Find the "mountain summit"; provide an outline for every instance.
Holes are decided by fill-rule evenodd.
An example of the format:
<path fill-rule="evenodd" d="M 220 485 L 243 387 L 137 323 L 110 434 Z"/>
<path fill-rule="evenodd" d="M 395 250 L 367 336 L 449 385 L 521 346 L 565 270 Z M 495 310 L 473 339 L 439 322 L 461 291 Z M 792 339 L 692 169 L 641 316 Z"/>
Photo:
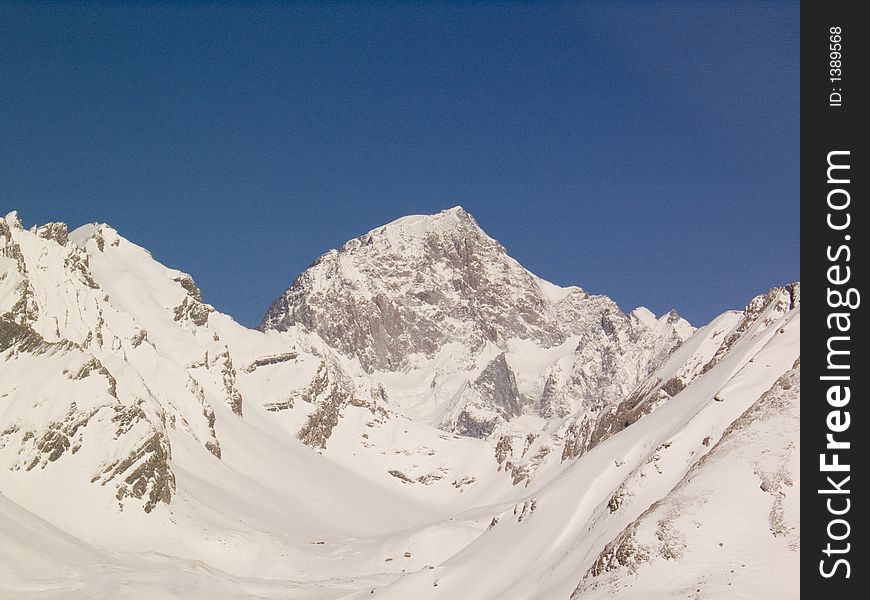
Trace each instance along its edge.
<path fill-rule="evenodd" d="M 259 328 L 282 330 L 297 324 L 319 334 L 325 341 L 346 355 L 358 358 L 367 370 L 399 370 L 407 367 L 417 355 L 430 358 L 448 342 L 458 342 L 478 351 L 488 342 L 502 345 L 511 337 L 528 339 L 550 347 L 565 340 L 550 303 L 537 279 L 508 256 L 503 246 L 484 233 L 472 216 L 459 206 L 434 215 L 403 217 L 346 243 L 340 250 L 327 252 L 293 282 L 290 288 L 271 306 Z"/>

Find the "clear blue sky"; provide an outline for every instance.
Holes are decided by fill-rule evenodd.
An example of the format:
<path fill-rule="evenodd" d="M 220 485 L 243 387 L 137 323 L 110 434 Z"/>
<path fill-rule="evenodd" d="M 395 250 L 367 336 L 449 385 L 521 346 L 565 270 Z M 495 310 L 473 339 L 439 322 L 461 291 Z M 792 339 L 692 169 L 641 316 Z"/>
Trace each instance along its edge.
<path fill-rule="evenodd" d="M 107 222 L 166 264 L 193 274 L 208 301 L 248 325 L 256 325 L 271 301 L 319 254 L 403 214 L 432 213 L 460 203 L 527 268 L 553 282 L 608 294 L 627 310 L 643 304 L 660 314 L 673 307 L 698 326 L 773 286 L 799 279 L 799 6 L 797 2 L 720 2 L 308 4 L 254 3 L 95 4 L 60 3 L 0 4 L 0 211 L 18 210 L 27 226 L 60 219 L 74 226 L 93 221 Z"/>

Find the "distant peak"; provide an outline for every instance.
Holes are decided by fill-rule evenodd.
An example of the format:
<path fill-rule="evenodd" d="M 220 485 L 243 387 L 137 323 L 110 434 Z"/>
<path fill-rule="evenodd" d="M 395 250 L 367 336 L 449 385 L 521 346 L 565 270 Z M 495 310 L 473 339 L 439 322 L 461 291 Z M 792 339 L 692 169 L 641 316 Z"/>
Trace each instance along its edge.
<path fill-rule="evenodd" d="M 17 211 L 13 210 L 5 216 L 5 220 L 7 224 L 10 228 L 17 229 L 23 229 L 23 226 Z"/>
<path fill-rule="evenodd" d="M 102 251 L 106 242 L 110 243 L 113 246 L 117 246 L 120 241 L 121 237 L 115 229 L 104 223 L 98 223 L 96 222 L 80 226 L 68 234 L 68 238 L 74 244 L 80 247 L 84 248 L 90 239 L 94 239 L 98 248 Z"/>
<path fill-rule="evenodd" d="M 641 306 L 634 309 L 630 314 L 633 316 L 649 328 L 655 328 L 658 323 L 656 315 L 650 310 L 643 306 Z"/>
<path fill-rule="evenodd" d="M 691 324 L 679 314 L 675 308 L 673 308 L 667 313 L 658 319 L 659 321 L 672 326 L 685 328 L 686 327 L 691 327 Z"/>

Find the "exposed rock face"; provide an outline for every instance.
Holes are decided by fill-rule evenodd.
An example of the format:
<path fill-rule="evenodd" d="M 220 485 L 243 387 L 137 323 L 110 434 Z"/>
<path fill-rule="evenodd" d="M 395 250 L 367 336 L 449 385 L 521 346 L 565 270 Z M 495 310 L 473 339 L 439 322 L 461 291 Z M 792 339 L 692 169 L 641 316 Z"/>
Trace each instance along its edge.
<path fill-rule="evenodd" d="M 406 217 L 346 243 L 342 250 L 328 252 L 295 280 L 292 286 L 271 305 L 259 328 L 283 330 L 298 324 L 318 333 L 328 343 L 346 356 L 358 357 L 367 370 L 397 370 L 407 366 L 409 354 L 433 355 L 446 343 L 459 340 L 478 350 L 487 341 L 499 344 L 512 337 L 532 339 L 547 347 L 559 343 L 565 339 L 535 278 L 507 255 L 505 249 L 481 230 L 471 215 L 458 207 L 431 217 Z"/>
<path fill-rule="evenodd" d="M 191 276 L 187 274 L 182 274 L 174 279 L 187 293 L 180 304 L 174 308 L 174 317 L 177 322 L 183 319 L 188 319 L 196 325 L 201 326 L 206 324 L 210 313 L 214 310 L 211 306 L 203 303 L 201 293 Z"/>
<path fill-rule="evenodd" d="M 253 373 L 256 369 L 261 367 L 283 363 L 295 360 L 298 356 L 298 352 L 288 352 L 275 355 L 262 357 L 255 360 L 243 369 L 245 373 Z"/>
<path fill-rule="evenodd" d="M 62 223 L 48 223 L 38 228 L 36 233 L 40 237 L 53 240 L 62 246 L 66 246 L 68 242 L 68 229 L 66 224 Z"/>
<path fill-rule="evenodd" d="M 549 370 L 539 404 L 539 414 L 546 417 L 564 417 L 578 412 L 595 413 L 622 400 L 692 333 L 693 328 L 673 311 L 658 320 L 647 312 L 645 319 L 639 316 L 641 309 L 628 315 L 624 314 L 613 301 L 605 296 L 592 296 L 576 290 L 565 297 L 556 307 L 570 333 L 579 337 L 569 369 L 556 365 Z"/>
<path fill-rule="evenodd" d="M 232 361 L 229 351 L 227 350 L 218 357 L 218 361 L 221 366 L 221 373 L 225 394 L 226 392 L 226 402 L 237 416 L 243 416 L 243 398 L 236 386 L 236 380 L 237 374 Z"/>
<path fill-rule="evenodd" d="M 498 470 L 510 474 L 512 485 L 516 486 L 524 480 L 528 486 L 542 462 L 552 450 L 548 445 L 539 445 L 535 453 L 529 452 L 533 447 L 538 436 L 532 432 L 526 435 L 520 454 L 518 445 L 513 444 L 518 439 L 504 434 L 498 441 L 495 448 L 495 458 L 498 464 Z"/>
<path fill-rule="evenodd" d="M 48 463 L 56 461 L 67 451 L 75 453 L 80 449 L 82 441 L 79 429 L 87 425 L 97 411 L 93 410 L 82 412 L 78 411 L 75 403 L 72 403 L 63 419 L 51 422 L 43 432 L 37 436 L 33 435 L 22 438 L 25 444 L 32 443 L 30 450 L 30 459 L 26 461 L 25 469 L 28 471 L 36 467 L 44 468 Z"/>
<path fill-rule="evenodd" d="M 298 433 L 297 438 L 310 447 L 317 449 L 325 449 L 333 430 L 338 423 L 344 406 L 350 405 L 368 409 L 374 415 L 387 416 L 386 410 L 371 401 L 366 401 L 353 397 L 353 385 L 342 376 L 340 369 L 323 360 L 317 372 L 308 385 L 290 397 L 286 404 L 266 406 L 267 410 L 276 411 L 291 407 L 299 401 L 316 405 L 315 410 L 309 414 L 307 422 Z"/>
<path fill-rule="evenodd" d="M 34 291 L 28 276 L 27 264 L 20 245 L 16 240 L 13 232 L 23 230 L 16 213 L 11 213 L 4 219 L 0 219 L 0 258 L 6 259 L 3 271 L 4 286 L 12 291 L 11 297 L 15 300 L 6 312 L 9 318 L 22 325 L 34 322 L 38 317 L 38 308 L 34 296 Z"/>
<path fill-rule="evenodd" d="M 170 467 L 171 451 L 168 438 L 159 428 L 154 426 L 140 406 L 131 406 L 117 409 L 111 421 L 117 426 L 116 435 L 120 437 L 135 429 L 146 428 L 147 434 L 140 437 L 140 441 L 130 453 L 112 462 L 100 473 L 94 476 L 93 481 L 100 481 L 102 486 L 113 480 L 118 480 L 116 497 L 122 507 L 124 498 L 134 498 L 144 501 L 143 509 L 147 513 L 151 512 L 159 503 L 170 504 L 176 485 L 175 476 Z"/>
<path fill-rule="evenodd" d="M 503 416 L 509 418 L 521 414 L 522 404 L 515 377 L 506 361 L 505 354 L 502 353 L 488 365 L 476 380 L 474 384 L 481 393 L 487 400 L 503 409 Z"/>
<path fill-rule="evenodd" d="M 47 342 L 29 326 L 23 325 L 14 320 L 12 312 L 8 312 L 0 316 L 0 353 L 12 347 L 19 352 L 30 352 L 39 350 L 47 347 Z"/>
<path fill-rule="evenodd" d="M 464 406 L 454 424 L 446 423 L 447 427 L 463 435 L 474 437 L 486 437 L 491 434 L 499 420 L 508 420 L 522 414 L 524 401 L 519 392 L 515 376 L 508 364 L 504 352 L 491 361 L 479 376 L 464 392 L 466 399 Z"/>
<path fill-rule="evenodd" d="M 337 377 L 335 373 L 330 370 L 324 362 L 312 381 L 299 395 L 300 400 L 318 405 L 315 411 L 309 415 L 308 421 L 298 434 L 298 438 L 307 445 L 316 448 L 325 449 L 327 442 L 339 420 L 341 410 L 347 403 L 351 394 Z"/>
<path fill-rule="evenodd" d="M 117 381 L 99 360 L 92 355 L 87 361 L 74 371 L 67 371 L 66 374 L 72 380 L 80 380 L 91 375 L 93 372 L 106 378 L 108 394 L 117 399 Z"/>

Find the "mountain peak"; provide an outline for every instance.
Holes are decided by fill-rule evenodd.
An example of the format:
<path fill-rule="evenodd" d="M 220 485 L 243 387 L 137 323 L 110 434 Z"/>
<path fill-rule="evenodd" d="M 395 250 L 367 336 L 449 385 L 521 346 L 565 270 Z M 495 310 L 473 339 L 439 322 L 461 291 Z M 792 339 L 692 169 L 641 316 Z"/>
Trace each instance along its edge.
<path fill-rule="evenodd" d="M 488 238 L 471 214 L 466 211 L 459 205 L 449 209 L 443 210 L 438 213 L 426 215 L 412 215 L 401 217 L 375 229 L 356 239 L 370 246 L 372 238 L 379 237 L 384 237 L 394 244 L 401 247 L 412 240 L 421 240 L 431 235 L 446 236 L 452 237 L 457 235 L 462 236 L 471 234 Z M 355 239 L 348 243 L 352 245 Z"/>
<path fill-rule="evenodd" d="M 8 213 L 5 217 L 6 224 L 11 228 L 16 229 L 23 229 L 23 226 L 17 211 L 13 210 Z"/>
<path fill-rule="evenodd" d="M 348 356 L 357 356 L 366 368 L 393 370 L 408 367 L 410 354 L 431 356 L 449 342 L 459 342 L 478 349 L 489 341 L 502 345 L 510 338 L 533 339 L 548 347 L 565 340 L 553 316 L 549 299 L 543 294 L 536 278 L 507 254 L 503 246 L 484 232 L 471 215 L 459 205 L 435 214 L 405 216 L 346 243 L 340 250 L 326 253 L 295 280 L 292 286 L 271 306 L 259 328 L 283 330 L 297 324 L 315 332 Z"/>

